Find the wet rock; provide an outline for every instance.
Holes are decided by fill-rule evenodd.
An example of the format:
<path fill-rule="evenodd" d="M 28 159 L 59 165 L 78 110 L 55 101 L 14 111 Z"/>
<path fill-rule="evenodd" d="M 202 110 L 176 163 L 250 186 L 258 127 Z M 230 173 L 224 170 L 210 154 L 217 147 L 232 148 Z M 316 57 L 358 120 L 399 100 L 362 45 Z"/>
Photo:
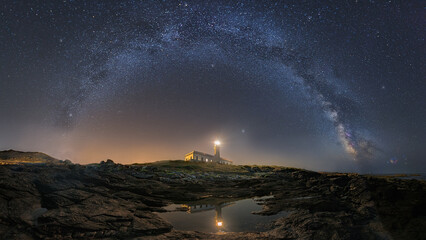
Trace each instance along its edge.
<path fill-rule="evenodd" d="M 243 166 L 244 174 L 214 172 L 180 171 L 173 169 L 164 169 L 153 166 L 126 166 L 107 161 L 100 164 L 83 166 L 74 164 L 49 166 L 44 165 L 0 166 L 0 239 L 186 239 L 353 239 L 403 239 L 407 236 L 411 239 L 424 239 L 426 199 L 424 182 L 417 181 L 389 179 L 380 179 L 352 174 L 323 174 L 297 169 L 277 169 L 270 167 Z M 269 215 L 284 211 L 293 212 L 289 216 L 278 219 L 270 231 L 259 233 L 229 233 L 221 235 L 188 231 L 178 231 L 153 212 L 164 211 L 163 207 L 172 202 L 183 202 L 213 199 L 238 199 L 271 194 L 275 197 L 262 202 L 264 209 L 258 214 Z"/>

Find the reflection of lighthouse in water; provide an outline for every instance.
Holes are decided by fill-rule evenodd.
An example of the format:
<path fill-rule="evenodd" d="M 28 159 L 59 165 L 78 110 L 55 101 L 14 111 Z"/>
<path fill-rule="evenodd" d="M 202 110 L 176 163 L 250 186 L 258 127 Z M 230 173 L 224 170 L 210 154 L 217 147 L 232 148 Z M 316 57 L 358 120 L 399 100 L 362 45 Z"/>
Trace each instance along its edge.
<path fill-rule="evenodd" d="M 222 217 L 222 208 L 234 204 L 234 202 L 225 202 L 227 203 L 215 204 L 209 204 L 189 205 L 182 205 L 182 207 L 187 208 L 187 212 L 190 213 L 195 213 L 200 212 L 209 211 L 214 209 L 216 213 L 215 216 L 215 223 L 216 227 L 220 230 L 224 227 L 224 221 Z"/>
<path fill-rule="evenodd" d="M 219 229 L 223 226 L 222 209 L 222 205 L 218 205 L 215 207 L 216 215 L 215 217 L 216 225 Z"/>

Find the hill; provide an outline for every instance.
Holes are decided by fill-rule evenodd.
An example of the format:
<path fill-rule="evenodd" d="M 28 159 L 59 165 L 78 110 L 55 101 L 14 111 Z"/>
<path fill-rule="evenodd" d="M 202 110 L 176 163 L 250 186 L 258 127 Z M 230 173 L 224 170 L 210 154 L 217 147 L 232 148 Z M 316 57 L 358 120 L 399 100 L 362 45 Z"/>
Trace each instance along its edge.
<path fill-rule="evenodd" d="M 0 151 L 0 165 L 22 164 L 27 163 L 36 164 L 34 163 L 57 164 L 63 162 L 46 154 L 38 152 L 26 152 L 11 150 L 7 150 L 5 151 Z"/>
<path fill-rule="evenodd" d="M 293 170 L 300 170 L 300 169 L 284 167 L 282 166 L 274 166 L 252 165 L 230 165 L 214 163 L 194 162 L 190 161 L 176 160 L 165 160 L 161 161 L 139 164 L 139 163 L 132 164 L 135 166 L 145 166 L 153 168 L 157 168 L 160 170 L 183 172 L 201 172 L 224 173 L 236 173 L 240 174 L 258 172 L 270 172 L 286 170 L 290 171 Z"/>

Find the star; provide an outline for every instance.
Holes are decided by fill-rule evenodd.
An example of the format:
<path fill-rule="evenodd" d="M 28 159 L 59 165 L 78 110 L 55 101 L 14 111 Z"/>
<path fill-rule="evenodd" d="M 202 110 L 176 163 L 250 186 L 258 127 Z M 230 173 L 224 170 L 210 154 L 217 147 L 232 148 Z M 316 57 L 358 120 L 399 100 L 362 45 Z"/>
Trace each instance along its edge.
<path fill-rule="evenodd" d="M 376 169 L 395 155 L 400 162 L 394 166 L 404 166 L 404 159 L 398 151 L 407 153 L 410 163 L 407 169 L 420 164 L 425 154 L 420 140 L 426 138 L 424 127 L 425 117 L 418 104 L 425 102 L 424 66 L 424 30 L 417 17 L 424 9 L 418 5 L 401 1 L 390 4 L 376 1 L 363 5 L 345 1 L 322 3 L 297 2 L 286 4 L 276 1 L 226 1 L 220 2 L 198 1 L 141 1 L 125 0 L 108 4 L 89 4 L 77 1 L 18 4 L 12 0 L 5 0 L 1 11 L 0 42 L 0 112 L 8 113 L 0 118 L 0 132 L 21 132 L 29 126 L 42 129 L 48 128 L 52 138 L 61 132 L 71 132 L 69 142 L 63 143 L 64 149 L 74 142 L 83 144 L 90 139 L 116 156 L 123 153 L 123 158 L 134 160 L 139 156 L 145 161 L 151 160 L 153 149 L 164 149 L 162 157 L 179 158 L 177 145 L 196 146 L 209 133 L 228 135 L 231 141 L 247 143 L 247 149 L 229 150 L 234 156 L 251 151 L 267 152 L 286 164 L 288 153 L 300 156 L 300 167 L 335 170 L 340 167 L 357 171 Z M 102 156 L 76 150 L 75 154 L 90 161 Z M 105 139 L 132 139 L 118 146 Z M 0 143 L 7 146 L 10 135 L 0 136 Z M 21 138 L 32 142 L 33 135 L 23 132 Z M 29 120 L 23 117 L 35 111 L 40 115 Z M 15 122 L 15 130 L 5 128 Z M 183 133 L 192 136 L 182 140 Z M 46 150 L 59 151 L 52 147 Z"/>

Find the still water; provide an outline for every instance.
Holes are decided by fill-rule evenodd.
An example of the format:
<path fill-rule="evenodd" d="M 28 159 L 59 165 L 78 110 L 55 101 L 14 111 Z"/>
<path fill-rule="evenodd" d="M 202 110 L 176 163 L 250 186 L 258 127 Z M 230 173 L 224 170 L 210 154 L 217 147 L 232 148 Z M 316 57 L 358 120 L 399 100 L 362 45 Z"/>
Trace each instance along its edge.
<path fill-rule="evenodd" d="M 175 229 L 182 230 L 208 232 L 256 232 L 268 230 L 268 225 L 274 220 L 288 215 L 288 212 L 281 212 L 275 215 L 269 216 L 265 216 L 253 214 L 253 212 L 257 212 L 261 210 L 262 206 L 258 204 L 266 198 L 255 198 L 253 199 L 246 199 L 233 202 L 226 202 L 218 204 L 211 204 L 207 203 L 199 204 L 175 204 L 169 205 L 166 209 L 170 212 L 158 213 L 159 216 L 171 223 Z"/>

